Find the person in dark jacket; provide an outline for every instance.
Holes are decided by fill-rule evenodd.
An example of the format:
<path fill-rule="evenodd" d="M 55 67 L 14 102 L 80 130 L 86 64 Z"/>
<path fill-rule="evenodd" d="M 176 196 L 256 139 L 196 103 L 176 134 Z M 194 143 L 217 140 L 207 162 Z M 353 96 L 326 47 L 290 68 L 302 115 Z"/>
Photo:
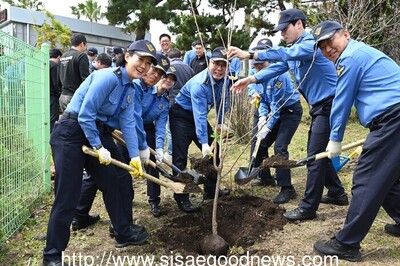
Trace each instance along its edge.
<path fill-rule="evenodd" d="M 62 53 L 59 49 L 51 49 L 49 53 L 50 57 L 50 112 L 50 132 L 52 132 L 53 127 L 56 121 L 58 120 L 59 116 L 59 111 L 60 107 L 59 102 L 60 93 L 60 89 L 58 86 L 58 68 L 60 60 Z"/>
<path fill-rule="evenodd" d="M 190 65 L 193 70 L 195 74 L 195 75 L 201 72 L 205 69 L 206 69 L 208 64 L 209 58 L 206 54 L 204 45 L 203 45 L 201 41 L 197 41 L 195 47 L 196 57 L 192 60 L 191 65 Z"/>
<path fill-rule="evenodd" d="M 79 33 L 74 33 L 71 37 L 71 48 L 65 53 L 60 57 L 59 79 L 61 90 L 60 103 L 60 107 L 63 112 L 71 100 L 71 99 L 75 92 L 84 80 L 88 77 L 89 73 L 88 57 L 86 53 L 87 46 L 86 37 Z"/>

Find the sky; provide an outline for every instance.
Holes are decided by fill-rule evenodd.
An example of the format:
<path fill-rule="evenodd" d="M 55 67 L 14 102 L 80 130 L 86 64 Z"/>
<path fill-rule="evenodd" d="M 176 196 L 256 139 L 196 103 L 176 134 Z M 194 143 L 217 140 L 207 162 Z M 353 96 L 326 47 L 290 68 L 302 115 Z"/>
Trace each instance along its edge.
<path fill-rule="evenodd" d="M 76 18 L 71 12 L 70 6 L 75 6 L 79 3 L 83 3 L 86 1 L 84 0 L 41 0 L 47 10 L 54 14 L 67 17 Z M 165 33 L 170 33 L 167 28 L 167 26 L 160 22 L 155 20 L 151 20 L 150 27 L 151 41 L 155 46 L 159 48 L 159 42 L 158 38 L 160 34 Z M 234 21 L 235 25 L 242 25 L 244 22 L 244 16 L 243 12 L 236 12 Z M 102 12 L 106 12 L 106 7 L 108 4 L 108 0 L 97 0 L 98 4 L 102 7 Z M 269 37 L 272 41 L 274 45 L 278 44 L 280 39 L 280 35 L 273 37 Z M 271 16 L 271 22 L 276 22 L 277 18 L 276 14 Z M 199 10 L 203 9 L 207 12 L 208 8 L 206 3 L 205 5 L 201 6 Z M 253 44 L 254 44 L 263 36 L 259 36 L 254 40 Z M 98 22 L 101 23 L 107 24 L 106 20 Z M 176 36 L 172 35 L 173 42 Z"/>

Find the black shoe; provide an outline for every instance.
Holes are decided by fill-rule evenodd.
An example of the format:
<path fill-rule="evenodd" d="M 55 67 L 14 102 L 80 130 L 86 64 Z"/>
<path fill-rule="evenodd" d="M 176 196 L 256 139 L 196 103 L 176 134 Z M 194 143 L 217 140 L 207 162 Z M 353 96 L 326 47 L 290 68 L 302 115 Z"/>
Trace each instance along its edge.
<path fill-rule="evenodd" d="M 305 220 L 310 220 L 316 218 L 316 212 L 309 211 L 303 208 L 299 207 L 291 211 L 288 211 L 283 214 L 284 218 L 285 218 L 290 221 Z"/>
<path fill-rule="evenodd" d="M 269 178 L 265 179 L 258 178 L 252 182 L 251 186 L 254 187 L 259 186 L 264 187 L 269 186 L 273 187 L 276 186 L 276 183 L 274 179 L 273 178 Z"/>
<path fill-rule="evenodd" d="M 191 200 L 184 200 L 186 201 L 178 202 L 177 201 L 178 208 L 183 211 L 187 213 L 192 213 L 198 211 L 199 208 L 193 205 L 190 201 Z"/>
<path fill-rule="evenodd" d="M 130 237 L 127 239 L 119 239 L 117 236 L 115 246 L 117 248 L 122 248 L 127 246 L 136 245 L 143 245 L 147 240 L 149 236 L 149 234 L 145 231 L 140 233 L 135 233 Z"/>
<path fill-rule="evenodd" d="M 45 266 L 69 266 L 66 264 L 61 262 L 63 261 L 61 259 L 57 260 L 52 260 L 50 261 L 43 259 L 42 265 Z"/>
<path fill-rule="evenodd" d="M 343 193 L 342 195 L 334 197 L 332 196 L 327 195 L 323 195 L 320 201 L 321 203 L 330 204 L 338 205 L 340 206 L 349 205 L 349 203 L 348 198 L 346 193 Z"/>
<path fill-rule="evenodd" d="M 220 197 L 222 197 L 230 195 L 231 190 L 226 188 L 222 189 L 220 189 L 218 195 Z M 206 193 L 206 191 L 203 195 L 203 200 L 207 200 L 214 199 L 215 194 L 213 193 Z"/>
<path fill-rule="evenodd" d="M 161 210 L 158 203 L 150 203 L 152 215 L 155 217 L 160 217 L 161 215 Z"/>
<path fill-rule="evenodd" d="M 361 254 L 359 250 L 359 248 L 352 247 L 348 245 L 342 243 L 335 238 L 333 238 L 330 240 L 325 242 L 321 241 L 316 242 L 314 245 L 314 250 L 321 255 L 336 256 L 340 259 L 342 259 L 354 262 L 362 260 L 361 259 Z"/>
<path fill-rule="evenodd" d="M 277 204 L 283 204 L 288 202 L 292 199 L 296 197 L 296 192 L 294 188 L 282 188 L 279 194 L 274 198 L 273 202 Z"/>
<path fill-rule="evenodd" d="M 400 237 L 400 224 L 398 223 L 394 224 L 386 224 L 385 227 L 385 232 L 391 235 L 396 237 Z"/>
<path fill-rule="evenodd" d="M 79 218 L 79 219 L 74 217 L 72 223 L 72 230 L 74 231 L 86 228 L 94 224 L 100 220 L 100 216 L 98 215 L 92 215 L 94 216 L 89 215 L 85 218 Z"/>
<path fill-rule="evenodd" d="M 144 226 L 133 224 L 132 225 L 131 223 L 130 228 L 134 233 L 140 233 L 145 232 L 145 230 Z M 110 224 L 109 227 L 109 233 L 110 237 L 118 237 L 118 234 L 114 228 L 112 224 Z"/>

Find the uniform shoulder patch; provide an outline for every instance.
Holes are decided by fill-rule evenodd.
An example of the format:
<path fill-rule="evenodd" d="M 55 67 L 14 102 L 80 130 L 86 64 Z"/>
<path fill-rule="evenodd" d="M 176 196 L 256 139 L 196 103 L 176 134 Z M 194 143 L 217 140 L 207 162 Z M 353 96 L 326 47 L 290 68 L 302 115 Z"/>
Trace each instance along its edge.
<path fill-rule="evenodd" d="M 338 78 L 340 75 L 341 77 L 342 72 L 344 71 L 345 67 L 344 65 L 338 65 L 336 69 Z"/>
<path fill-rule="evenodd" d="M 122 74 L 122 72 L 120 67 L 118 67 L 113 71 L 115 75 L 116 74 L 119 78 Z"/>

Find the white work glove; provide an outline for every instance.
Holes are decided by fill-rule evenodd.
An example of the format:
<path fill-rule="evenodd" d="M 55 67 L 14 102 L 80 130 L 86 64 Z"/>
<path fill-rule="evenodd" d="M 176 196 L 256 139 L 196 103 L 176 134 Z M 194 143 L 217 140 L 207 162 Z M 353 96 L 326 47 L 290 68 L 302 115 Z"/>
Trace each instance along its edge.
<path fill-rule="evenodd" d="M 150 155 L 150 151 L 148 147 L 146 149 L 142 150 L 139 151 L 140 155 L 140 159 L 142 162 L 143 163 L 147 163 L 148 159 L 149 161 Z"/>
<path fill-rule="evenodd" d="M 156 148 L 156 156 L 155 154 L 156 161 L 161 163 L 163 158 L 164 153 L 162 148 L 158 148 L 157 150 Z"/>
<path fill-rule="evenodd" d="M 204 144 L 202 144 L 202 153 L 203 157 L 210 156 L 212 156 L 212 154 L 210 146 L 206 143 Z"/>
<path fill-rule="evenodd" d="M 267 117 L 265 116 L 260 116 L 258 122 L 257 127 L 258 125 L 258 129 L 259 131 L 261 130 L 264 125 L 265 127 L 265 123 L 267 119 Z"/>
<path fill-rule="evenodd" d="M 100 164 L 103 164 L 107 165 L 111 163 L 111 155 L 109 151 L 106 148 L 102 147 L 99 150 L 95 149 L 95 150 L 98 155 L 98 157 Z"/>
<path fill-rule="evenodd" d="M 129 165 L 135 170 L 128 172 L 132 175 L 141 179 L 143 178 L 143 171 L 141 163 L 141 161 L 140 157 L 133 157 L 130 162 Z"/>
<path fill-rule="evenodd" d="M 341 153 L 342 148 L 341 143 L 342 142 L 330 141 L 329 140 L 328 146 L 327 144 L 326 150 L 328 153 L 328 158 L 333 158 L 339 156 Z"/>
<path fill-rule="evenodd" d="M 264 139 L 271 130 L 265 126 L 258 132 L 257 137 L 258 138 Z"/>

